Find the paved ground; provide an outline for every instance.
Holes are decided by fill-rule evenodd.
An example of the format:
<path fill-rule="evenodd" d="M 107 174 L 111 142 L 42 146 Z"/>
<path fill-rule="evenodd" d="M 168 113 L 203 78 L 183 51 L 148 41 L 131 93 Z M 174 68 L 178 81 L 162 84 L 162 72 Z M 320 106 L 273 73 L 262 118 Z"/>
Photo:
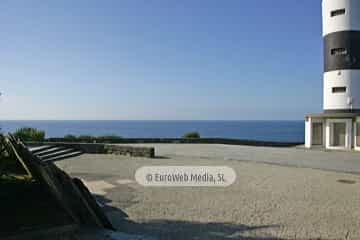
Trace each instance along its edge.
<path fill-rule="evenodd" d="M 157 153 L 164 157 L 156 159 L 134 158 L 112 155 L 85 155 L 57 163 L 73 176 L 81 177 L 105 207 L 109 216 L 120 231 L 132 234 L 140 234 L 161 239 L 246 239 L 250 240 L 291 239 L 360 239 L 360 175 L 312 169 L 265 164 L 246 161 L 237 161 L 243 156 L 251 156 L 254 161 L 262 153 L 266 155 L 265 159 L 276 159 L 276 155 L 296 159 L 291 153 L 304 154 L 304 161 L 317 160 L 316 156 L 320 156 L 326 160 L 325 155 L 332 159 L 331 153 L 291 149 L 252 148 L 235 146 L 193 145 L 189 146 L 175 145 L 170 146 L 164 145 L 157 148 Z M 233 168 L 237 174 L 237 180 L 232 186 L 225 188 L 153 188 L 140 186 L 133 180 L 136 169 L 145 165 L 225 165 Z M 353 153 L 333 153 L 338 156 L 344 156 L 351 161 L 360 155 Z"/>
<path fill-rule="evenodd" d="M 175 158 L 178 157 L 193 157 L 211 160 L 242 160 L 259 162 L 310 168 L 327 170 L 354 173 L 360 173 L 360 152 L 330 151 L 326 151 L 318 149 L 313 149 L 311 150 L 298 147 L 296 148 L 282 148 L 260 147 L 229 145 L 215 144 L 211 145 L 207 144 L 136 144 L 139 146 L 154 146 L 156 151 L 156 155 Z"/>

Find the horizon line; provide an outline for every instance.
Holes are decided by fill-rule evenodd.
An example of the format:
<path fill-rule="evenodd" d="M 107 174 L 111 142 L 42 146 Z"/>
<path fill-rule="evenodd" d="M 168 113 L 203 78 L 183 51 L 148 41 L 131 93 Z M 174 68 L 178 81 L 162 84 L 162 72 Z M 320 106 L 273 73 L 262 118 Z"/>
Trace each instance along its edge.
<path fill-rule="evenodd" d="M 303 119 L 226 119 L 177 119 L 0 119 L 0 123 L 2 121 L 303 121 Z"/>

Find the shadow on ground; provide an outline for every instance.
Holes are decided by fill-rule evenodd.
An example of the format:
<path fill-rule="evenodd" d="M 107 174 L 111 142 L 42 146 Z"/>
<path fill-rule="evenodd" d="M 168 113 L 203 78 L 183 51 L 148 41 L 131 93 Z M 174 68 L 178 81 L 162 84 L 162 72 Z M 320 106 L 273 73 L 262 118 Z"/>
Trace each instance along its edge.
<path fill-rule="evenodd" d="M 154 237 L 161 240 L 168 239 L 180 240 L 187 239 L 191 240 L 210 239 L 217 239 L 222 240 L 235 239 L 258 240 L 274 240 L 280 238 L 268 237 L 252 237 L 244 235 L 247 234 L 251 234 L 251 231 L 267 228 L 276 227 L 278 226 L 254 226 L 238 225 L 223 223 L 203 223 L 186 221 L 164 220 L 156 220 L 141 222 L 140 223 L 127 220 L 123 220 L 120 224 L 115 224 L 119 231 L 125 232 L 131 234 L 144 235 Z"/>
<path fill-rule="evenodd" d="M 166 156 L 155 156 L 154 159 L 172 159 L 170 157 Z"/>
<path fill-rule="evenodd" d="M 102 196 L 97 195 L 96 198 L 99 201 L 115 228 L 122 232 L 130 234 L 146 236 L 161 240 L 207 240 L 217 239 L 222 240 L 238 239 L 245 240 L 282 240 L 278 238 L 269 236 L 261 230 L 280 227 L 279 225 L 273 225 L 251 226 L 227 223 L 206 223 L 187 221 L 168 220 L 164 219 L 159 220 L 141 221 L 136 222 L 129 219 L 126 213 L 119 209 L 108 205 L 112 201 Z M 252 231 L 260 231 L 259 234 L 263 237 L 253 237 Z"/>

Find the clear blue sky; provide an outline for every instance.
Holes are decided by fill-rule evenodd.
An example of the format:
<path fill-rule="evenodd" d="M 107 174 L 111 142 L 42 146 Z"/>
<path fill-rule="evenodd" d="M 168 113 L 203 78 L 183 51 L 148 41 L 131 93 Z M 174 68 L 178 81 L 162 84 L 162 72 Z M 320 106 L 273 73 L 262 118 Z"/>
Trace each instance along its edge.
<path fill-rule="evenodd" d="M 220 1 L 204 0 L 163 0 L 65 1 L 29 1 L 3 0 L 0 4 L 0 24 L 1 28 L 0 47 L 0 90 L 3 94 L 0 103 L 0 119 L 189 119 L 221 119 L 225 120 L 246 119 L 302 119 L 305 113 L 322 111 L 322 48 L 321 25 L 321 1 L 307 0 L 253 0 L 249 1 L 235 0 Z"/>

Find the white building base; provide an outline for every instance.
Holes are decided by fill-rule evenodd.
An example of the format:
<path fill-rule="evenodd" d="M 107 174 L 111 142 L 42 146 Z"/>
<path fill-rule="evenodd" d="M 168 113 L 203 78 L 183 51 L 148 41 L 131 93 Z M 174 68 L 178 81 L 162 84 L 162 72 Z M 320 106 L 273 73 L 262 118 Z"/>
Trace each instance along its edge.
<path fill-rule="evenodd" d="M 327 149 L 342 150 L 360 150 L 360 114 L 350 113 L 336 113 L 332 114 L 312 114 L 306 115 L 305 120 L 305 148 L 322 147 Z"/>

